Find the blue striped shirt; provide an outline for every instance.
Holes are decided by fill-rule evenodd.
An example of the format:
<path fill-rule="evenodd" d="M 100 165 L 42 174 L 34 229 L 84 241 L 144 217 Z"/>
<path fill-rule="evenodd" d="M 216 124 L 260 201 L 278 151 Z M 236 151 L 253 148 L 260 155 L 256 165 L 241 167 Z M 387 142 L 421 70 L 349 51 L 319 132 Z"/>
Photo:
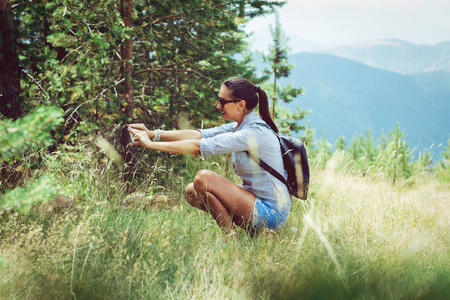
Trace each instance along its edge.
<path fill-rule="evenodd" d="M 245 151 L 252 153 L 259 158 L 264 161 L 271 167 L 287 178 L 287 172 L 285 171 L 278 139 L 271 129 L 256 124 L 267 124 L 253 111 L 245 117 L 239 128 L 236 122 L 225 124 L 221 126 L 208 129 L 199 130 L 202 135 L 200 142 L 200 152 L 203 157 L 208 157 L 214 155 L 232 153 L 232 159 L 235 172 L 243 181 L 243 187 L 260 199 L 264 201 L 276 201 L 278 208 L 284 209 L 290 204 L 291 198 L 285 185 L 262 168 L 249 157 Z"/>

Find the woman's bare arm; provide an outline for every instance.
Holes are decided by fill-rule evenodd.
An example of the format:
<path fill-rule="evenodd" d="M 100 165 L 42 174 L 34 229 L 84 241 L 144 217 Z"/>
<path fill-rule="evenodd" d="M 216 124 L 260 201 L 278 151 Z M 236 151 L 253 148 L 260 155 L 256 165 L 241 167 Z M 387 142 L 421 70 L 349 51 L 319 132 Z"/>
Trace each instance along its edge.
<path fill-rule="evenodd" d="M 134 140 L 133 145 L 138 145 L 145 148 L 160 151 L 172 153 L 176 154 L 199 155 L 200 153 L 200 139 L 187 139 L 171 141 L 163 142 L 152 142 L 149 137 L 146 131 L 136 129 L 132 128 L 127 128 L 134 136 Z"/>
<path fill-rule="evenodd" d="M 167 141 L 178 141 L 192 139 L 197 140 L 201 139 L 201 133 L 197 130 L 172 130 L 170 131 L 161 131 L 160 134 L 160 140 Z M 144 124 L 140 123 L 141 124 L 129 124 L 126 126 L 136 129 L 141 130 L 146 132 L 149 138 L 153 139 L 155 136 L 155 131 L 153 130 L 148 130 Z"/>
<path fill-rule="evenodd" d="M 172 141 L 191 140 L 200 140 L 202 136 L 201 135 L 200 131 L 194 130 L 175 130 L 171 131 L 162 131 L 160 134 L 160 139 L 164 141 Z"/>

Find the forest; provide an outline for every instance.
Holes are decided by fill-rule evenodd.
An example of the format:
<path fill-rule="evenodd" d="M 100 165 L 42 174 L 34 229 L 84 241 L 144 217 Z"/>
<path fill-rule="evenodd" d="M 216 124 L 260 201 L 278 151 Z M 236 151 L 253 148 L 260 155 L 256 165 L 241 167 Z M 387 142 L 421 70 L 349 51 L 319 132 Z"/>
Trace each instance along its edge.
<path fill-rule="evenodd" d="M 288 78 L 293 66 L 287 60 L 288 41 L 277 21 L 272 30 L 273 45 L 256 56 L 248 50 L 244 28 L 248 21 L 259 16 L 275 13 L 282 1 L 241 0 L 163 1 L 139 0 L 0 0 L 0 274 L 0 299 L 121 299 L 125 298 L 314 299 L 447 299 L 450 286 L 450 139 L 438 154 L 425 151 L 418 154 L 407 144 L 405 131 L 398 126 L 382 136 L 374 138 L 369 128 L 365 135 L 355 135 L 348 144 L 343 136 L 333 146 L 325 138 L 315 137 L 314 123 L 302 128 L 297 122 L 309 113 L 298 106 L 294 112 L 282 106 L 305 92 L 304 87 L 280 86 L 279 78 Z M 252 238 L 241 230 L 236 240 L 222 235 L 213 219 L 189 206 L 184 199 L 182 191 L 200 169 L 210 169 L 239 184 L 228 155 L 207 158 L 153 152 L 130 146 L 131 140 L 125 125 L 132 122 L 164 130 L 205 128 L 224 124 L 215 102 L 221 83 L 230 77 L 244 77 L 265 88 L 272 102 L 272 114 L 282 133 L 300 137 L 307 147 L 311 176 L 310 194 L 307 200 L 294 199 L 287 225 L 279 232 L 267 230 Z M 255 69 L 255 57 L 261 58 L 271 66 L 262 73 Z"/>

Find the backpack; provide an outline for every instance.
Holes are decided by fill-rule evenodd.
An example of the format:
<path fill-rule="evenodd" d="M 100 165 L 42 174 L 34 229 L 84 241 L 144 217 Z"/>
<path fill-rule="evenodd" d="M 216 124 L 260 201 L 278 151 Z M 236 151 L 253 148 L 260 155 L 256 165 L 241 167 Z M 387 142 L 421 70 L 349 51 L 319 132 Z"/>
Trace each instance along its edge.
<path fill-rule="evenodd" d="M 283 135 L 279 135 L 274 132 L 279 140 L 284 166 L 288 173 L 287 182 L 282 175 L 272 168 L 266 163 L 247 151 L 246 152 L 249 157 L 268 172 L 286 185 L 290 194 L 300 199 L 306 200 L 308 191 L 310 173 L 306 149 L 301 139 Z M 267 124 L 257 124 L 259 125 L 267 127 L 273 131 Z"/>

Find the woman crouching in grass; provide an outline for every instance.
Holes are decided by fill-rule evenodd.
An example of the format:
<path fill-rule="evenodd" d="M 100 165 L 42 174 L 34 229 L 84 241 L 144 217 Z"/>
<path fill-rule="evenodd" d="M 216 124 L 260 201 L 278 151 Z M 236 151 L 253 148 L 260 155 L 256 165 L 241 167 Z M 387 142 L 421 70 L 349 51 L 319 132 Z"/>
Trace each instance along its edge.
<path fill-rule="evenodd" d="M 134 145 L 138 145 L 149 149 L 179 154 L 201 155 L 207 157 L 214 155 L 231 153 L 235 172 L 243 181 L 243 185 L 238 185 L 209 170 L 202 170 L 197 173 L 193 182 L 187 185 L 185 189 L 185 198 L 189 204 L 211 214 L 217 223 L 225 234 L 236 234 L 235 225 L 240 226 L 250 233 L 254 233 L 263 228 L 276 229 L 281 229 L 287 220 L 291 202 L 291 198 L 286 186 L 262 168 L 248 156 L 248 152 L 268 163 L 272 168 L 287 178 L 281 154 L 280 145 L 277 137 L 272 131 L 279 132 L 270 116 L 267 96 L 264 90 L 243 78 L 234 78 L 224 82 L 220 89 L 217 107 L 221 112 L 224 119 L 235 121 L 215 128 L 199 130 L 185 130 L 163 131 L 158 129 L 153 131 L 149 130 L 142 124 L 128 124 L 128 130 L 134 134 Z M 259 104 L 260 118 L 253 110 Z"/>

